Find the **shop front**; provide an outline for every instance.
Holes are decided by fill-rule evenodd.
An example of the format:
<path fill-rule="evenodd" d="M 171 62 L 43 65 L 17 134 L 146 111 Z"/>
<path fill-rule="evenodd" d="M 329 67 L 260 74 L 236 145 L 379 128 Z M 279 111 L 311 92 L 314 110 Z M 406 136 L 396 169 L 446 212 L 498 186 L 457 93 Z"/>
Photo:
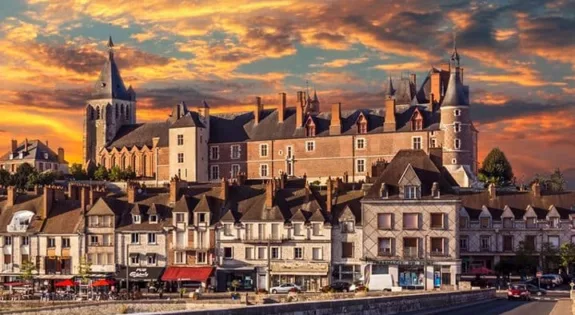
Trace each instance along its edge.
<path fill-rule="evenodd" d="M 459 261 L 426 261 L 383 260 L 370 262 L 365 269 L 364 279 L 368 281 L 378 281 L 379 278 L 384 279 L 388 279 L 379 275 L 390 275 L 393 287 L 399 287 L 410 290 L 418 290 L 438 288 L 453 286 L 456 282 L 455 280 L 456 276 L 460 271 Z"/>
<path fill-rule="evenodd" d="M 213 281 L 212 279 L 214 272 L 214 267 L 209 266 L 195 267 L 189 267 L 171 266 L 166 268 L 166 269 L 160 279 L 166 283 L 165 288 L 170 292 L 177 292 L 181 289 L 184 289 L 188 292 L 198 289 L 205 291 L 211 286 Z"/>
<path fill-rule="evenodd" d="M 136 288 L 139 290 L 145 290 L 152 293 L 156 292 L 161 285 L 160 280 L 161 275 L 164 271 L 164 267 L 127 267 L 127 276 L 124 272 L 125 277 L 124 277 L 123 281 L 129 281 L 130 287 L 131 289 Z"/>
<path fill-rule="evenodd" d="M 287 283 L 293 283 L 301 287 L 303 291 L 320 291 L 322 287 L 329 284 L 329 265 L 326 263 L 304 262 L 292 262 L 288 263 L 271 263 L 270 267 L 271 279 L 271 283 L 272 287 Z"/>
<path fill-rule="evenodd" d="M 259 289 L 260 287 L 256 282 L 256 277 L 257 273 L 255 267 L 237 267 L 235 268 L 223 267 L 217 269 L 217 283 L 216 290 L 219 292 L 224 292 L 228 290 L 245 291 L 254 291 L 257 284 Z M 233 288 L 232 284 L 235 280 L 239 285 L 237 288 Z"/>

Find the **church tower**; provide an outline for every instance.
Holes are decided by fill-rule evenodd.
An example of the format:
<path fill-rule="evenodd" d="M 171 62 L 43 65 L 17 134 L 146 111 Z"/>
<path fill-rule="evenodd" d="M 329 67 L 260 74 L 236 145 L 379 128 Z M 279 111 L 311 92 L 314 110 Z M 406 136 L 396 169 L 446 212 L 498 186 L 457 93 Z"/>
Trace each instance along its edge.
<path fill-rule="evenodd" d="M 130 85 L 127 89 L 122 79 L 117 65 L 114 58 L 114 44 L 110 35 L 110 37 L 107 45 L 108 49 L 108 57 L 103 67 L 99 76 L 92 89 L 91 99 L 87 101 L 85 109 L 83 144 L 83 162 L 85 164 L 91 161 L 96 164 L 101 164 L 97 158 L 99 151 L 113 140 L 120 128 L 124 125 L 136 124 L 136 94 Z"/>
<path fill-rule="evenodd" d="M 469 87 L 463 85 L 462 70 L 460 66 L 460 58 L 454 42 L 454 47 L 450 62 L 450 74 L 445 94 L 440 108 L 441 116 L 440 127 L 443 133 L 443 164 L 457 182 L 460 187 L 470 187 L 476 182 L 477 164 L 477 131 L 474 127 L 471 119 L 469 99 Z"/>

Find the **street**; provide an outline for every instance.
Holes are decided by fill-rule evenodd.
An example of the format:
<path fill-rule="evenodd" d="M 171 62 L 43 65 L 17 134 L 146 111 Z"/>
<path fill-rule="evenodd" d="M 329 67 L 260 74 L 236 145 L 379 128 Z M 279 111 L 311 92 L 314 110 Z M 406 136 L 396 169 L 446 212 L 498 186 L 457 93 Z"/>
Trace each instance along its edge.
<path fill-rule="evenodd" d="M 439 311 L 425 314 L 458 315 L 478 314 L 485 315 L 545 315 L 550 314 L 557 301 L 547 301 L 543 300 L 539 301 L 532 301 L 528 302 L 524 301 L 509 301 L 506 299 L 497 299 L 484 303 L 482 303 L 467 307 L 460 308 L 450 311 Z"/>

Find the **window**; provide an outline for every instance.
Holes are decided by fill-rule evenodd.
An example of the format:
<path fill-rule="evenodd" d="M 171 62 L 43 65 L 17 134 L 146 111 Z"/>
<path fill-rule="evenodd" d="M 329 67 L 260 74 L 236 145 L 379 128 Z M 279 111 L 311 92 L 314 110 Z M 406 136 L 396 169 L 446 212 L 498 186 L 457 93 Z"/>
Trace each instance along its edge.
<path fill-rule="evenodd" d="M 315 125 L 312 124 L 308 124 L 306 127 L 306 137 L 312 137 L 316 135 L 316 132 Z"/>
<path fill-rule="evenodd" d="M 366 116 L 361 115 L 357 124 L 357 130 L 359 134 L 367 134 L 367 121 L 365 117 Z"/>
<path fill-rule="evenodd" d="M 481 236 L 480 238 L 480 242 L 481 250 L 484 251 L 489 251 L 490 249 L 490 236 Z"/>
<path fill-rule="evenodd" d="M 313 141 L 307 141 L 305 142 L 306 148 L 306 152 L 311 152 L 315 151 L 315 142 Z"/>
<path fill-rule="evenodd" d="M 219 166 L 217 165 L 211 165 L 210 168 L 210 176 L 211 180 L 215 180 L 219 179 L 220 175 L 219 174 Z"/>
<path fill-rule="evenodd" d="M 295 247 L 294 250 L 294 259 L 303 259 L 303 248 L 299 247 Z"/>
<path fill-rule="evenodd" d="M 246 247 L 248 248 L 245 248 L 245 256 L 247 260 L 251 260 L 254 259 L 254 248 L 250 247 Z"/>
<path fill-rule="evenodd" d="M 268 144 L 260 144 L 260 157 L 267 157 L 268 155 Z"/>
<path fill-rule="evenodd" d="M 39 172 L 43 172 L 44 170 L 44 163 L 40 162 L 39 165 Z"/>
<path fill-rule="evenodd" d="M 182 134 L 178 134 L 177 137 L 177 144 L 178 146 L 182 146 L 184 143 L 184 136 Z"/>
<path fill-rule="evenodd" d="M 430 146 L 431 148 L 435 148 L 437 147 L 437 143 L 436 138 L 431 138 L 430 141 Z"/>
<path fill-rule="evenodd" d="M 179 223 L 184 223 L 185 219 L 185 217 L 184 213 L 176 213 L 176 222 Z"/>
<path fill-rule="evenodd" d="M 504 235 L 503 238 L 503 251 L 512 251 L 514 250 L 513 245 L 513 236 L 511 235 Z"/>
<path fill-rule="evenodd" d="M 504 218 L 502 219 L 503 221 L 503 227 L 506 228 L 513 228 L 513 222 L 512 218 Z"/>
<path fill-rule="evenodd" d="M 156 244 L 156 234 L 154 233 L 150 233 L 146 234 L 148 235 L 148 244 Z"/>
<path fill-rule="evenodd" d="M 379 213 L 378 216 L 378 229 L 383 230 L 392 230 L 393 228 L 393 214 L 391 213 Z"/>
<path fill-rule="evenodd" d="M 257 254 L 258 259 L 266 259 L 266 248 L 264 247 L 258 247 L 257 249 L 257 253 L 258 255 Z"/>
<path fill-rule="evenodd" d="M 535 235 L 527 235 L 526 237 L 525 235 L 524 245 L 525 249 L 531 250 L 535 250 Z"/>
<path fill-rule="evenodd" d="M 455 122 L 453 126 L 454 126 L 454 132 L 459 133 L 461 130 L 461 124 L 457 122 Z"/>
<path fill-rule="evenodd" d="M 232 164 L 231 169 L 231 177 L 238 177 L 240 172 L 240 165 L 238 164 Z"/>
<path fill-rule="evenodd" d="M 321 224 L 319 223 L 314 223 L 312 224 L 313 234 L 315 236 L 319 236 L 323 235 L 321 233 Z"/>
<path fill-rule="evenodd" d="M 271 259 L 280 259 L 280 252 L 279 247 L 272 247 L 271 250 Z"/>
<path fill-rule="evenodd" d="M 420 137 L 412 137 L 412 149 L 417 150 L 421 150 L 422 148 L 422 138 Z"/>
<path fill-rule="evenodd" d="M 111 227 L 112 225 L 112 216 L 103 216 L 102 219 L 102 226 L 107 227 Z"/>
<path fill-rule="evenodd" d="M 356 149 L 360 150 L 365 149 L 365 146 L 366 142 L 364 138 L 360 138 L 356 139 Z"/>
<path fill-rule="evenodd" d="M 231 159 L 239 159 L 240 157 L 240 146 L 238 145 L 231 145 Z"/>
<path fill-rule="evenodd" d="M 147 265 L 156 265 L 156 255 L 154 254 L 149 254 L 151 255 L 147 255 Z"/>
<path fill-rule="evenodd" d="M 268 169 L 268 165 L 266 164 L 261 164 L 260 167 L 260 177 L 267 177 L 269 176 Z"/>
<path fill-rule="evenodd" d="M 213 146 L 211 147 L 210 148 L 210 159 L 213 160 L 219 160 L 220 153 L 219 151 L 219 147 L 217 146 Z"/>
<path fill-rule="evenodd" d="M 182 153 L 178 153 L 177 157 L 178 159 L 178 163 L 184 163 L 184 154 Z"/>
<path fill-rule="evenodd" d="M 294 224 L 293 223 L 294 231 L 294 235 L 297 236 L 303 236 L 303 233 L 302 224 L 298 223 Z"/>
<path fill-rule="evenodd" d="M 388 256 L 392 254 L 392 239 L 390 238 L 378 238 L 378 256 Z"/>
<path fill-rule="evenodd" d="M 150 215 L 149 219 L 150 223 L 156 223 L 158 222 L 158 218 L 157 215 Z"/>
<path fill-rule="evenodd" d="M 459 139 L 454 139 L 454 148 L 456 149 L 460 149 L 461 147 L 461 140 Z"/>
<path fill-rule="evenodd" d="M 61 244 L 62 248 L 70 248 L 70 238 L 62 238 L 61 240 Z"/>
<path fill-rule="evenodd" d="M 4 245 L 8 246 L 12 245 L 12 237 L 10 236 L 4 236 Z M 56 246 L 51 246 L 54 247 Z"/>
<path fill-rule="evenodd" d="M 342 258 L 353 258 L 354 246 L 353 242 L 342 242 Z"/>
<path fill-rule="evenodd" d="M 466 216 L 460 216 L 459 225 L 460 228 L 467 228 L 469 223 L 469 218 Z"/>
<path fill-rule="evenodd" d="M 186 253 L 184 252 L 176 252 L 175 254 L 175 258 L 176 264 L 185 264 L 186 262 Z"/>
<path fill-rule="evenodd" d="M 141 216 L 139 215 L 134 215 L 132 216 L 133 222 L 133 223 L 137 224 L 141 223 Z"/>
<path fill-rule="evenodd" d="M 489 217 L 481 217 L 480 220 L 480 227 L 483 228 L 490 228 L 490 221 L 491 221 Z"/>
<path fill-rule="evenodd" d="M 21 241 L 22 245 L 29 245 L 29 237 L 27 236 L 22 236 Z"/>
<path fill-rule="evenodd" d="M 559 218 L 557 217 L 551 217 L 553 218 L 549 218 L 549 226 L 552 228 L 558 228 L 559 226 Z"/>
<path fill-rule="evenodd" d="M 312 248 L 312 259 L 315 260 L 322 260 L 322 248 L 321 248 L 316 247 Z"/>
<path fill-rule="evenodd" d="M 430 243 L 431 249 L 430 254 L 435 255 L 443 255 L 445 254 L 444 249 L 444 238 L 437 237 L 433 237 L 431 238 L 430 239 Z"/>
<path fill-rule="evenodd" d="M 417 213 L 404 213 L 403 216 L 403 228 L 406 229 L 419 229 L 419 214 Z"/>
<path fill-rule="evenodd" d="M 21 263 L 23 263 L 28 262 L 30 258 L 29 255 L 25 254 L 22 254 L 21 257 Z"/>
<path fill-rule="evenodd" d="M 468 236 L 461 236 L 460 239 L 460 250 L 463 251 L 467 251 L 468 249 Z"/>
<path fill-rule="evenodd" d="M 404 187 L 404 198 L 407 199 L 418 199 L 419 197 L 419 186 L 407 185 L 405 186 Z"/>
<path fill-rule="evenodd" d="M 342 222 L 342 233 L 354 233 L 354 221 L 344 221 L 346 222 Z"/>
<path fill-rule="evenodd" d="M 140 262 L 140 255 L 138 254 L 130 254 L 130 262 L 132 265 L 137 264 L 141 263 Z"/>
<path fill-rule="evenodd" d="M 224 224 L 224 235 L 227 236 L 231 236 L 233 235 L 232 230 L 232 224 Z"/>
<path fill-rule="evenodd" d="M 139 242 L 139 234 L 137 233 L 131 233 L 131 243 L 134 244 L 139 244 L 140 240 Z"/>
<path fill-rule="evenodd" d="M 198 264 L 203 264 L 207 263 L 207 253 L 205 252 L 197 252 L 196 259 Z"/>
<path fill-rule="evenodd" d="M 231 247 L 224 247 L 224 259 L 232 259 L 233 257 L 233 248 Z"/>
<path fill-rule="evenodd" d="M 548 242 L 551 247 L 558 249 L 559 247 L 559 236 L 548 236 Z"/>
<path fill-rule="evenodd" d="M 526 218 L 526 228 L 536 228 L 537 226 L 536 222 L 536 218 L 534 217 L 530 217 Z"/>
<path fill-rule="evenodd" d="M 431 228 L 434 229 L 443 229 L 444 227 L 444 214 L 442 213 L 431 213 Z"/>
<path fill-rule="evenodd" d="M 356 161 L 356 170 L 358 173 L 362 173 L 366 172 L 366 166 L 365 168 L 366 162 L 366 160 L 364 159 L 359 159 L 357 160 Z"/>
<path fill-rule="evenodd" d="M 89 216 L 89 226 L 93 227 L 97 227 L 99 222 L 98 221 L 98 216 Z"/>
<path fill-rule="evenodd" d="M 204 213 L 199 213 L 198 216 L 198 222 L 201 223 L 206 223 L 206 214 Z"/>
<path fill-rule="evenodd" d="M 461 110 L 459 109 L 455 109 L 454 112 L 454 116 L 461 116 Z"/>
<path fill-rule="evenodd" d="M 287 146 L 286 149 L 286 158 L 291 158 L 293 155 L 293 147 L 291 146 Z"/>
<path fill-rule="evenodd" d="M 94 246 L 100 245 L 99 244 L 99 237 L 95 235 L 91 235 L 90 238 L 90 244 Z"/>
<path fill-rule="evenodd" d="M 103 244 L 106 246 L 112 246 L 112 240 L 111 240 L 113 236 L 114 235 L 103 235 Z"/>

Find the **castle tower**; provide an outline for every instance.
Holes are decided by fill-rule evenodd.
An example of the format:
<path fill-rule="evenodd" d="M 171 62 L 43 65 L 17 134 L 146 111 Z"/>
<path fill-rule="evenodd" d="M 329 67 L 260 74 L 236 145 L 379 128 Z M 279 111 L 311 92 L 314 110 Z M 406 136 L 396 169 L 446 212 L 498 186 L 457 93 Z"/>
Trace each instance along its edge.
<path fill-rule="evenodd" d="M 92 91 L 92 98 L 88 100 L 85 109 L 83 144 L 83 162 L 94 161 L 98 165 L 100 162 L 97 158 L 99 151 L 113 140 L 122 125 L 136 124 L 136 95 L 131 86 L 127 89 L 122 79 L 117 65 L 115 61 L 113 48 L 114 44 L 110 35 L 110 37 L 107 45 L 108 49 L 108 57 L 104 65 L 98 78 L 94 84 Z"/>
<path fill-rule="evenodd" d="M 441 116 L 440 128 L 443 132 L 443 145 L 442 150 L 443 160 L 443 164 L 457 182 L 460 187 L 470 187 L 476 182 L 477 164 L 477 131 L 473 126 L 470 114 L 469 93 L 468 86 L 463 86 L 462 75 L 462 70 L 460 67 L 460 58 L 454 43 L 454 47 L 450 62 L 450 75 L 446 91 L 440 108 Z"/>

